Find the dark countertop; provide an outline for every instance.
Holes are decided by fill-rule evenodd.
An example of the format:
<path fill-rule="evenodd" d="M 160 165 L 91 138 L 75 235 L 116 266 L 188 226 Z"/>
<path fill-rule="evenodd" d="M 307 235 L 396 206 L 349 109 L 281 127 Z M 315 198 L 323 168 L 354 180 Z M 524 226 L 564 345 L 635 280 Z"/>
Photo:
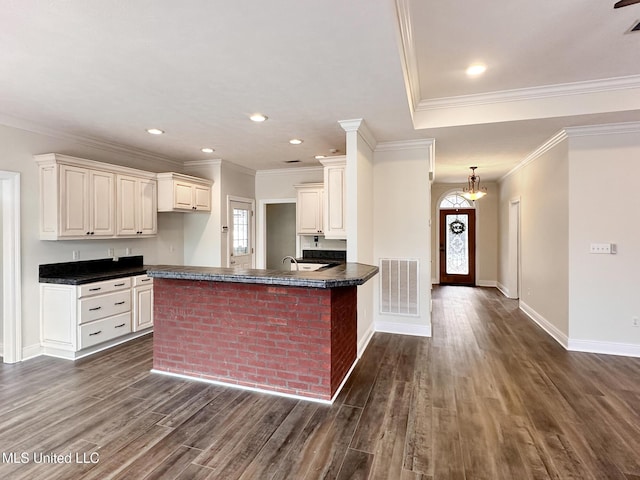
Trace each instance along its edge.
<path fill-rule="evenodd" d="M 122 257 L 117 260 L 110 259 L 112 258 L 84 261 L 69 262 L 39 265 L 39 283 L 47 283 L 71 285 L 81 285 L 89 283 L 145 274 L 148 267 L 143 265 L 143 256 L 133 256 L 131 257 Z"/>
<path fill-rule="evenodd" d="M 264 269 L 240 269 L 187 266 L 160 265 L 148 266 L 147 273 L 150 277 L 169 279 L 228 282 L 235 283 L 263 284 L 317 288 L 330 288 L 362 285 L 378 272 L 378 267 L 357 263 L 343 263 L 336 266 L 316 271 L 284 271 Z"/>

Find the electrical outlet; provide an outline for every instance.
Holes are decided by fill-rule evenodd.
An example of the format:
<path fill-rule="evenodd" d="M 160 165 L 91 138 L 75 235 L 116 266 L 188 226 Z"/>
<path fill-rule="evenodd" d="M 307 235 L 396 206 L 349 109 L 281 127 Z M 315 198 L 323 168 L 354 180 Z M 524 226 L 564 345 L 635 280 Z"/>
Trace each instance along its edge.
<path fill-rule="evenodd" d="M 72 255 L 73 260 L 78 260 L 80 256 L 80 251 L 73 250 Z"/>
<path fill-rule="evenodd" d="M 115 255 L 115 253 L 114 248 L 108 248 L 108 251 L 107 256 L 110 257 L 114 257 Z"/>
<path fill-rule="evenodd" d="M 640 327 L 640 321 L 639 317 L 635 316 L 633 317 L 632 318 L 632 326 L 635 327 Z"/>
<path fill-rule="evenodd" d="M 131 255 L 132 251 L 132 249 L 128 247 L 125 250 L 125 254 L 127 255 Z"/>

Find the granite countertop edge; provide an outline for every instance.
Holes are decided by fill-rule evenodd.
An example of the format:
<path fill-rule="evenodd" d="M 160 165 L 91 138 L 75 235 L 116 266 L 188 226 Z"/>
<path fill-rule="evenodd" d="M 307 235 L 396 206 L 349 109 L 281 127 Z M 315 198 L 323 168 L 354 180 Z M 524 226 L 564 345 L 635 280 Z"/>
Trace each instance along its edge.
<path fill-rule="evenodd" d="M 39 282 L 42 283 L 58 284 L 63 285 L 82 285 L 84 284 L 121 278 L 146 274 L 147 270 L 147 267 L 137 267 L 135 268 L 131 268 L 106 272 L 79 274 L 61 275 L 43 276 L 39 276 Z"/>
<path fill-rule="evenodd" d="M 319 288 L 330 288 L 362 285 L 378 273 L 378 267 L 359 263 L 344 263 L 325 270 L 304 272 L 300 271 L 289 271 L 249 269 L 239 271 L 228 268 L 168 266 L 149 266 L 147 272 L 150 277 L 163 279 L 209 281 L 234 283 L 257 284 Z"/>

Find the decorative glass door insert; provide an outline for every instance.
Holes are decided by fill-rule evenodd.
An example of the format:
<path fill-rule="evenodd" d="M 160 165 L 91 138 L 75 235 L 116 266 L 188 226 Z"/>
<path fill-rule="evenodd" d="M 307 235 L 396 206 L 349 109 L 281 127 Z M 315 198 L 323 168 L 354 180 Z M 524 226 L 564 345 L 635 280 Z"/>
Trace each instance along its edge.
<path fill-rule="evenodd" d="M 471 208 L 457 208 L 453 209 L 440 209 L 440 284 L 475 285 L 475 210 Z"/>

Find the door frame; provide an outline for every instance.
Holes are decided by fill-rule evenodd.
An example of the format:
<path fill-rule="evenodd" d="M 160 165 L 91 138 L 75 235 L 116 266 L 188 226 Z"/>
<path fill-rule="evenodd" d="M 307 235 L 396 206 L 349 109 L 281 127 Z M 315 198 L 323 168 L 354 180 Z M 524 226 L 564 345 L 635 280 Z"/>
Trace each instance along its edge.
<path fill-rule="evenodd" d="M 521 241 L 520 222 L 521 216 L 521 201 L 520 196 L 509 200 L 508 227 L 508 259 L 507 276 L 506 295 L 508 298 L 517 299 L 520 297 L 521 275 L 520 261 Z"/>
<path fill-rule="evenodd" d="M 20 241 L 21 237 L 20 214 L 20 187 L 21 175 L 16 172 L 0 171 L 0 179 L 2 186 L 3 244 L 2 252 L 3 258 L 2 268 L 3 282 L 3 311 L 2 326 L 3 332 L 2 353 L 4 363 L 14 363 L 22 361 L 22 320 L 21 297 L 21 254 Z"/>
<path fill-rule="evenodd" d="M 473 249 L 469 248 L 469 271 L 470 283 L 444 282 L 449 285 L 461 285 L 476 286 L 477 269 L 476 254 L 477 253 L 476 236 L 477 221 L 475 208 L 446 208 L 444 209 L 438 209 L 438 223 L 440 227 L 437 240 L 438 250 L 437 254 L 439 259 L 443 256 L 443 248 L 442 236 L 446 236 L 446 232 L 442 229 L 443 217 L 454 213 L 465 214 L 469 216 L 468 231 L 469 244 L 473 246 Z M 439 284 L 443 283 L 442 278 L 443 268 L 442 261 L 439 262 L 438 276 Z"/>
<path fill-rule="evenodd" d="M 256 268 L 266 268 L 267 230 L 267 225 L 266 221 L 267 213 L 267 205 L 276 204 L 297 204 L 297 198 L 283 198 L 281 199 L 263 199 L 258 201 L 258 209 L 256 213 L 256 227 L 257 231 L 256 240 Z M 296 256 L 300 256 L 300 236 L 296 234 Z"/>
<path fill-rule="evenodd" d="M 231 236 L 231 230 L 233 227 L 233 215 L 231 207 L 231 202 L 233 201 L 251 204 L 251 211 L 252 213 L 250 223 L 250 237 L 251 235 L 250 247 L 252 251 L 251 258 L 251 268 L 255 268 L 256 264 L 256 252 L 255 245 L 256 241 L 255 234 L 256 230 L 255 199 L 251 198 L 237 196 L 227 195 L 226 208 L 227 206 L 227 224 L 229 227 L 229 233 Z M 228 268 L 231 268 L 230 260 L 233 247 L 229 240 L 229 236 L 227 236 L 227 243 L 226 264 Z"/>

